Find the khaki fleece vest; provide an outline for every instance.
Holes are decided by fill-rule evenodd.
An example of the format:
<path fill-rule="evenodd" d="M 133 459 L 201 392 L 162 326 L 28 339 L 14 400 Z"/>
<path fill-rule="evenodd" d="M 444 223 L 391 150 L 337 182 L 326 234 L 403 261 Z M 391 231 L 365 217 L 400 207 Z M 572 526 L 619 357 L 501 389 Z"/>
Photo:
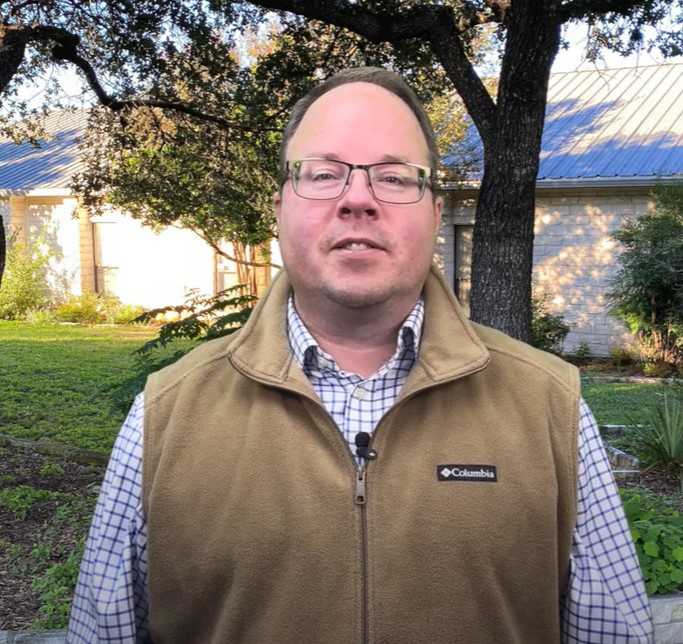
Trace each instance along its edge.
<path fill-rule="evenodd" d="M 558 600 L 567 577 L 575 508 L 579 380 L 575 368 L 502 334 L 467 322 L 447 285 L 434 269 L 425 284 L 426 316 L 419 357 L 396 404 L 379 422 L 371 444 L 379 454 L 366 468 L 364 504 L 358 503 L 359 473 L 348 446 L 287 349 L 285 305 L 290 287 L 285 274 L 278 276 L 241 333 L 203 345 L 177 363 L 150 377 L 146 390 L 143 501 L 148 527 L 150 623 L 154 644 L 376 644 L 499 643 L 546 644 L 560 641 Z"/>

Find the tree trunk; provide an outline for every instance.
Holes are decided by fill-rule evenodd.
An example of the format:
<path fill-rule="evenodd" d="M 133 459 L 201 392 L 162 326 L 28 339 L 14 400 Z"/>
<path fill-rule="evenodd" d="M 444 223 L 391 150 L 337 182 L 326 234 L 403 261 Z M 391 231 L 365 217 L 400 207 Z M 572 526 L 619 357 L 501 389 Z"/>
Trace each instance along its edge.
<path fill-rule="evenodd" d="M 26 30 L 20 27 L 12 26 L 4 26 L 0 23 L 0 94 L 7 88 L 23 59 L 27 40 L 27 35 Z"/>
<path fill-rule="evenodd" d="M 484 138 L 484 173 L 475 214 L 471 303 L 471 316 L 473 320 L 501 330 L 523 341 L 530 340 L 531 308 L 531 282 L 533 251 L 535 191 L 550 69 L 559 45 L 560 29 L 546 0 L 520 0 L 511 4 L 506 45 L 503 58 L 492 135 Z"/>

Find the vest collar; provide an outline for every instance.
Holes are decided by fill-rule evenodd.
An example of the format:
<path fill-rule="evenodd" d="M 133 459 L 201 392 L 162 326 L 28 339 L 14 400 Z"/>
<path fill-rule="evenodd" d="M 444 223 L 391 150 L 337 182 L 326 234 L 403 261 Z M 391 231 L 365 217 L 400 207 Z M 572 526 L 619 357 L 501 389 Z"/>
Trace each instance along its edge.
<path fill-rule="evenodd" d="M 436 266 L 432 265 L 423 290 L 426 308 L 418 359 L 408 378 L 399 398 L 421 389 L 465 376 L 485 368 L 489 360 L 488 351 L 471 326 L 447 283 Z M 285 271 L 280 271 L 256 307 L 247 323 L 230 345 L 228 355 L 234 366 L 248 377 L 274 385 L 289 388 L 310 396 L 313 390 L 305 375 L 294 359 L 288 343 L 286 322 L 287 302 L 291 286 Z"/>

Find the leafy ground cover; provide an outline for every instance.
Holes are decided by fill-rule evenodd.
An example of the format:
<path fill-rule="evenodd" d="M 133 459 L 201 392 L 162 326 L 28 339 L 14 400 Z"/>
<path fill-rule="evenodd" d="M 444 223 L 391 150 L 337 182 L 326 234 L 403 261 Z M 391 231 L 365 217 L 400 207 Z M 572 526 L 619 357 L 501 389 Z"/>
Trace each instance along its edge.
<path fill-rule="evenodd" d="M 109 451 L 124 415 L 112 409 L 106 389 L 122 381 L 129 375 L 133 365 L 132 352 L 153 336 L 154 330 L 147 327 L 95 327 L 54 325 L 42 326 L 0 321 L 0 433 L 41 441 L 59 442 L 87 449 Z"/>
<path fill-rule="evenodd" d="M 0 630 L 21 630 L 31 628 L 60 628 L 66 625 L 84 542 L 104 470 L 103 466 L 85 465 L 64 461 L 23 449 L 0 447 L 0 592 Z"/>

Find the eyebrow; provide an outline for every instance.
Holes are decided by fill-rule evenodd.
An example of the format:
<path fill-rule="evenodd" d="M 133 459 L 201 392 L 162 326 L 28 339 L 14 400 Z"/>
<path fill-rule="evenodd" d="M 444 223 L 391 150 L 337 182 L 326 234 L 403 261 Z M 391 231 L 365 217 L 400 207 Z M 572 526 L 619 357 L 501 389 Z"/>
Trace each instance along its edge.
<path fill-rule="evenodd" d="M 380 158 L 380 160 L 372 163 L 411 163 L 411 161 L 407 156 L 386 154 Z M 334 153 L 318 153 L 314 152 L 303 158 L 318 158 L 336 161 L 343 161 L 340 156 Z"/>

